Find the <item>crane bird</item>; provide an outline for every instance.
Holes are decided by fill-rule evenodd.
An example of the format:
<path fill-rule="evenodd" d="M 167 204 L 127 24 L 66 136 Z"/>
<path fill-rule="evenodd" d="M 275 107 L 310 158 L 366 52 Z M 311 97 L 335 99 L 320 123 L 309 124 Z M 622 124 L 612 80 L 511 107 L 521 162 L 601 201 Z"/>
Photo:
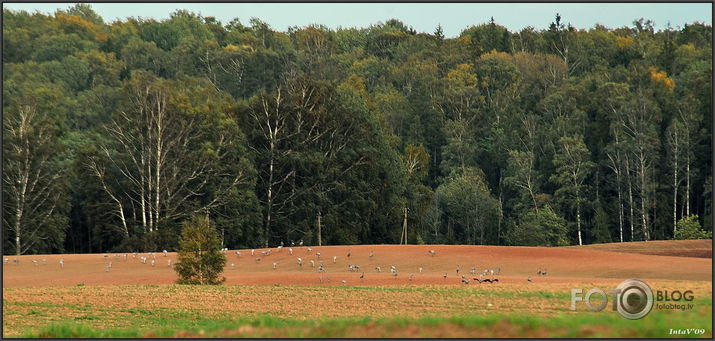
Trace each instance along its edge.
<path fill-rule="evenodd" d="M 261 261 L 261 258 L 259 257 L 258 256 L 255 260 L 257 263 Z"/>
<path fill-rule="evenodd" d="M 289 248 L 289 254 L 292 255 L 293 253 L 293 249 L 291 248 Z"/>
<path fill-rule="evenodd" d="M 457 265 L 456 270 L 456 274 L 459 275 L 460 267 L 461 266 Z"/>
<path fill-rule="evenodd" d="M 255 249 L 252 249 L 251 252 L 251 256 L 254 256 L 255 252 Z"/>
<path fill-rule="evenodd" d="M 301 268 L 303 264 L 302 262 L 302 258 L 300 257 L 298 257 L 298 264 Z"/>
<path fill-rule="evenodd" d="M 315 267 L 315 263 L 314 260 L 310 260 L 311 266 L 313 269 Z"/>
<path fill-rule="evenodd" d="M 362 279 L 363 279 L 365 274 L 363 271 L 359 278 Z"/>
<path fill-rule="evenodd" d="M 34 260 L 33 258 L 32 262 L 34 266 L 37 266 L 38 265 L 37 260 Z"/>
<path fill-rule="evenodd" d="M 347 258 L 349 259 L 351 255 L 351 251 L 349 250 L 347 254 Z"/>
<path fill-rule="evenodd" d="M 307 248 L 307 253 L 308 253 L 312 252 L 312 248 L 308 247 L 310 248 Z"/>
<path fill-rule="evenodd" d="M 301 239 L 299 243 L 299 246 L 303 246 L 303 240 Z"/>
<path fill-rule="evenodd" d="M 428 251 L 431 256 L 435 256 L 436 254 L 435 250 L 430 250 Z"/>
<path fill-rule="evenodd" d="M 528 282 L 532 282 L 532 278 L 529 276 L 527 279 Z"/>
<path fill-rule="evenodd" d="M 369 257 L 371 260 L 374 256 L 374 251 L 371 251 L 369 255 Z"/>
<path fill-rule="evenodd" d="M 3 262 L 6 264 L 9 262 L 9 258 L 4 258 Z"/>
<path fill-rule="evenodd" d="M 152 267 L 156 266 L 155 265 L 155 261 L 156 260 L 152 259 L 151 264 Z M 111 265 L 111 262 L 110 263 Z"/>
<path fill-rule="evenodd" d="M 170 267 L 171 267 L 172 263 L 172 260 L 170 259 L 168 260 L 167 261 L 167 266 Z M 233 262 L 232 265 L 233 267 Z"/>
<path fill-rule="evenodd" d="M 337 258 L 337 256 L 333 256 L 333 262 L 335 265 Z"/>
<path fill-rule="evenodd" d="M 380 266 L 376 266 L 375 268 L 378 273 L 382 272 L 381 271 L 381 267 Z"/>
<path fill-rule="evenodd" d="M 419 267 L 419 273 L 422 273 L 423 269 L 422 267 Z"/>
<path fill-rule="evenodd" d="M 444 279 L 448 278 L 447 277 L 447 273 L 444 273 L 443 276 Z"/>
<path fill-rule="evenodd" d="M 316 252 L 317 259 L 318 258 L 320 258 L 321 254 L 320 252 Z"/>
<path fill-rule="evenodd" d="M 412 273 L 410 273 L 408 277 L 409 280 L 412 281 L 414 274 Z"/>
<path fill-rule="evenodd" d="M 346 280 L 341 280 L 341 282 L 344 286 L 347 282 Z"/>
<path fill-rule="evenodd" d="M 62 269 L 64 265 L 64 258 L 61 258 L 59 261 L 59 263 L 61 267 Z"/>
<path fill-rule="evenodd" d="M 277 266 L 277 263 L 275 262 L 272 263 L 273 267 L 273 270 L 275 270 Z"/>
<path fill-rule="evenodd" d="M 163 250 L 163 254 L 165 258 L 166 257 L 168 256 L 168 251 L 167 250 Z"/>

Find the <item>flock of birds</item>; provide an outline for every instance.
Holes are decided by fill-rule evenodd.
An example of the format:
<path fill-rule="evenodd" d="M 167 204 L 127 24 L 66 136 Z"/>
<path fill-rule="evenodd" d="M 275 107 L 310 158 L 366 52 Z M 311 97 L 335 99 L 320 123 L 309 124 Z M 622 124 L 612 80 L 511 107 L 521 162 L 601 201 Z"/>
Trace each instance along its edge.
<path fill-rule="evenodd" d="M 314 251 L 312 247 L 306 247 L 304 256 L 296 255 L 296 266 L 301 270 L 304 265 L 304 257 L 314 256 L 314 259 L 307 260 L 311 270 L 316 269 L 319 274 L 318 281 L 322 283 L 332 281 L 332 276 L 328 276 L 328 262 L 332 261 L 332 266 L 337 264 L 338 256 L 333 254 L 331 258 L 323 259 L 320 251 Z M 471 267 L 468 274 L 464 273 L 460 274 L 461 269 L 459 263 L 455 269 L 455 274 L 463 284 L 468 285 L 472 283 L 499 283 L 500 267 L 489 269 L 479 269 L 475 266 Z M 107 252 L 104 256 L 104 271 L 109 272 L 112 268 L 113 262 L 123 259 L 128 262 L 130 255 L 132 259 L 138 259 L 143 264 L 149 264 L 154 268 L 158 262 L 155 252 L 146 253 L 146 256 L 134 252 L 121 254 L 116 253 L 112 260 Z M 362 281 L 366 278 L 365 273 L 354 259 L 350 249 L 345 256 L 349 263 L 347 267 L 348 272 L 360 273 L 357 278 Z M 272 254 L 273 250 L 269 248 L 264 250 L 250 249 L 250 256 L 258 263 Z M 397 279 L 399 272 L 396 265 L 390 265 L 389 270 L 392 277 Z M 298 250 L 294 250 L 295 243 L 291 241 L 291 246 L 287 248 L 289 256 L 293 256 Z M 538 268 L 536 276 L 546 276 L 548 272 L 546 268 Z M 48 260 L 44 258 L 39 261 L 35 259 L 31 260 L 34 266 L 39 266 L 41 261 L 44 266 Z M 368 260 L 372 261 L 376 257 L 373 249 L 368 255 Z M 437 251 L 428 249 L 428 255 L 432 257 L 437 256 Z M 411 272 L 405 277 L 410 281 L 414 280 L 415 274 Z M 276 252 L 281 253 L 284 248 L 283 242 L 276 248 Z M 382 273 L 382 267 L 378 265 L 373 267 L 376 273 Z M 64 258 L 59 258 L 59 267 L 64 268 Z M 420 265 L 417 269 L 418 274 L 423 274 L 424 267 Z M 441 274 L 445 282 L 449 276 L 447 271 Z M 173 267 L 172 259 L 167 259 L 166 266 Z M 279 264 L 278 262 L 272 262 L 272 269 L 276 270 Z M 240 258 L 244 255 L 239 251 L 235 251 L 236 258 Z M 19 257 L 13 257 L 13 263 L 19 265 Z M 5 256 L 3 263 L 8 264 L 11 260 Z M 233 262 L 229 264 L 232 269 L 236 269 L 236 263 Z M 163 256 L 168 258 L 168 250 L 163 250 Z M 528 275 L 527 282 L 534 282 L 533 278 Z M 219 250 L 224 253 L 228 252 L 227 247 Z M 341 284 L 347 284 L 347 279 L 342 279 Z M 298 242 L 299 247 L 303 247 L 303 241 Z"/>
<path fill-rule="evenodd" d="M 332 264 L 337 264 L 338 256 L 334 255 L 326 261 L 321 256 L 323 255 L 318 251 L 314 251 L 312 247 L 306 247 L 304 256 L 295 255 L 295 264 L 300 270 L 309 265 L 311 269 L 316 269 L 319 274 L 318 279 L 319 283 L 332 282 L 332 276 L 327 276 L 327 262 L 332 259 Z M 469 277 L 464 273 L 460 275 L 460 265 L 457 265 L 455 270 L 456 274 L 463 284 L 478 283 L 498 283 L 501 271 L 500 267 L 492 269 L 484 269 L 478 270 L 477 267 L 471 267 L 469 273 Z M 352 252 L 350 249 L 345 256 L 350 263 L 347 266 L 347 271 L 355 273 L 360 273 L 358 277 L 361 281 L 365 279 L 366 275 L 365 271 L 361 271 L 361 266 L 350 261 L 352 259 Z M 251 257 L 255 257 L 255 262 L 260 263 L 262 258 L 271 255 L 272 249 L 260 251 L 251 248 L 250 253 Z M 397 278 L 399 274 L 396 265 L 390 265 L 390 274 L 393 278 Z M 298 250 L 294 250 L 295 244 L 291 241 L 291 246 L 287 248 L 290 257 Z M 536 272 L 538 276 L 546 276 L 548 270 L 540 268 Z M 406 278 L 411 282 L 414 278 L 416 273 L 407 273 Z M 428 250 L 428 255 L 432 257 L 438 256 L 436 250 Z M 372 261 L 376 255 L 373 249 L 368 255 L 368 259 Z M 382 266 L 374 266 L 375 273 L 382 273 Z M 278 269 L 278 262 L 272 262 L 272 270 Z M 418 266 L 418 273 L 422 274 L 424 270 L 424 266 Z M 285 247 L 282 243 L 276 249 L 278 253 Z M 243 254 L 239 251 L 235 251 L 235 255 L 240 258 Z M 445 272 L 442 275 L 445 281 L 450 276 Z M 347 280 L 343 278 L 340 282 L 347 285 Z M 534 282 L 530 275 L 527 279 L 528 282 Z M 297 246 L 303 247 L 303 241 L 301 240 Z M 315 259 L 303 259 L 311 256 L 315 255 Z M 235 263 L 231 263 L 231 267 L 235 269 Z M 256 257 L 259 253 L 261 257 Z"/>

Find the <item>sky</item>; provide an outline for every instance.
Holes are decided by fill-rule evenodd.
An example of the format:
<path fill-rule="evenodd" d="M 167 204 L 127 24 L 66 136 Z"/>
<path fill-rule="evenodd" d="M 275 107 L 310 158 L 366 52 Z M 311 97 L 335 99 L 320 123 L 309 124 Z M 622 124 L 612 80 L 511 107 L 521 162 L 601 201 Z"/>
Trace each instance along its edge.
<path fill-rule="evenodd" d="M 395 17 L 419 32 L 433 32 L 439 23 L 442 27 L 446 37 L 456 37 L 464 28 L 488 22 L 493 16 L 496 23 L 504 26 L 514 33 L 529 25 L 538 30 L 547 28 L 557 12 L 562 16 L 562 22 L 569 23 L 578 28 L 588 29 L 598 24 L 611 28 L 630 26 L 635 19 L 644 18 L 654 21 L 656 29 L 664 29 L 669 22 L 674 29 L 696 21 L 712 25 L 712 3 L 498 3 L 416 3 L 262 3 L 93 3 L 92 8 L 108 22 L 134 17 L 165 19 L 177 9 L 185 9 L 207 16 L 212 16 L 225 24 L 237 17 L 246 26 L 250 18 L 256 17 L 269 24 L 274 30 L 285 31 L 291 26 L 303 27 L 312 24 L 322 24 L 330 28 L 366 27 Z M 69 8 L 73 3 L 3 3 L 4 8 L 51 14 L 57 10 Z"/>

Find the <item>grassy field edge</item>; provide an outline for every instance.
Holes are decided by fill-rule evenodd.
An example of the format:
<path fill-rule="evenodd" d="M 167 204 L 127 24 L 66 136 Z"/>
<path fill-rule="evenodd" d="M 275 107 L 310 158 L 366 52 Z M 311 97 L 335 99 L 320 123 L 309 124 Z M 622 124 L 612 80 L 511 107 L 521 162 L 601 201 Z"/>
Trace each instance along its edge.
<path fill-rule="evenodd" d="M 697 318 L 691 314 L 666 315 L 655 312 L 640 320 L 627 320 L 616 314 L 599 313 L 561 314 L 546 318 L 520 314 L 498 314 L 442 317 L 438 316 L 379 318 L 362 317 L 302 320 L 264 316 L 226 320 L 209 320 L 181 319 L 170 321 L 163 328 L 146 329 L 138 328 L 116 329 L 94 329 L 80 322 L 52 324 L 21 336 L 29 338 L 75 338 L 79 337 L 100 338 L 165 337 L 250 337 L 398 337 L 703 337 L 712 338 L 712 325 L 705 329 L 705 334 L 674 335 L 669 333 L 671 328 L 681 329 L 685 328 L 702 329 L 702 323 L 711 317 L 701 316 Z"/>

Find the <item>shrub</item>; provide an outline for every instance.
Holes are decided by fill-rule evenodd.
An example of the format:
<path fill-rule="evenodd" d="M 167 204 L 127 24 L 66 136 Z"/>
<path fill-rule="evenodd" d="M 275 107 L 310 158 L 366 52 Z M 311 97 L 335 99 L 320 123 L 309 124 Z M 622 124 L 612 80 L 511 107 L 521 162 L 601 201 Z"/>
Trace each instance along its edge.
<path fill-rule="evenodd" d="M 220 284 L 225 281 L 225 277 L 218 278 L 226 263 L 226 257 L 220 250 L 220 244 L 216 229 L 207 217 L 203 218 L 195 215 L 191 220 L 185 223 L 182 230 L 181 238 L 179 242 L 178 260 L 174 267 L 179 277 L 176 283 L 183 284 Z"/>
<path fill-rule="evenodd" d="M 568 240 L 568 229 L 566 225 L 566 221 L 560 217 L 547 205 L 538 211 L 531 211 L 527 213 L 521 222 L 509 234 L 508 239 L 512 245 L 531 246 L 562 246 L 569 245 Z"/>
<path fill-rule="evenodd" d="M 698 220 L 698 215 L 690 215 L 692 216 L 685 217 L 681 219 L 677 222 L 677 229 L 675 233 L 675 239 L 683 240 L 688 239 L 712 239 L 712 232 L 703 230 Z"/>

